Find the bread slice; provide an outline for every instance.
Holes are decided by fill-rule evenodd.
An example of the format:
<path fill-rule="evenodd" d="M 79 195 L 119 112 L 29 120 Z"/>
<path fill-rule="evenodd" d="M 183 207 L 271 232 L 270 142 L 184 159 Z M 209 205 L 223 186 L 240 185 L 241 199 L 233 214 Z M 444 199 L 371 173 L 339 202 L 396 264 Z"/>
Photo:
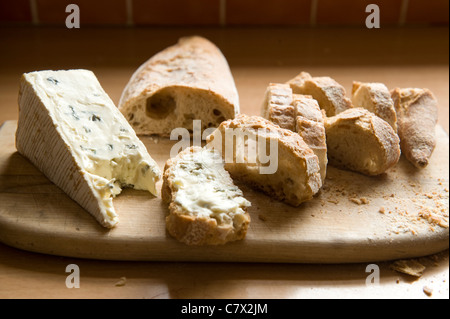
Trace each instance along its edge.
<path fill-rule="evenodd" d="M 299 134 L 310 148 L 314 151 L 319 160 L 322 185 L 326 179 L 327 155 L 327 150 L 324 123 L 325 112 L 320 108 L 316 100 L 307 95 L 292 94 L 292 90 L 288 84 L 271 83 L 266 90 L 265 97 L 262 108 L 262 113 L 265 118 L 284 129 L 288 129 Z"/>
<path fill-rule="evenodd" d="M 112 228 L 120 221 L 113 206 L 113 198 L 120 193 L 123 187 L 131 187 L 135 189 L 148 191 L 153 194 L 157 194 L 155 184 L 160 178 L 160 171 L 157 164 L 148 153 L 146 147 L 138 138 L 132 128 L 102 88 L 94 74 L 87 70 L 62 70 L 58 71 L 40 71 L 28 73 L 22 76 L 19 94 L 19 119 L 16 134 L 16 146 L 18 151 L 29 160 L 54 183 L 95 218 L 103 227 Z"/>
<path fill-rule="evenodd" d="M 212 43 L 206 39 L 198 36 L 180 38 L 177 44 L 160 52 L 141 65 L 133 75 L 123 91 L 119 104 L 119 108 L 138 134 L 169 136 L 174 128 L 182 127 L 189 130 L 193 130 L 193 119 L 201 119 L 202 129 L 209 127 L 217 127 L 222 121 L 235 117 L 239 112 L 239 102 L 238 93 L 230 70 L 227 61 L 219 49 Z"/>
<path fill-rule="evenodd" d="M 397 135 L 389 124 L 374 114 L 363 108 L 354 108 L 343 112 L 333 117 L 325 118 L 325 125 L 327 140 L 329 163 L 334 166 L 372 176 L 382 174 L 397 163 L 400 157 L 400 150 L 399 139 Z"/>
<path fill-rule="evenodd" d="M 169 234 L 181 242 L 190 245 L 218 245 L 244 238 L 248 229 L 250 218 L 246 210 L 252 204 L 244 198 L 241 190 L 235 186 L 229 174 L 224 168 L 223 160 L 220 153 L 210 149 L 198 147 L 191 147 L 181 152 L 175 157 L 167 161 L 164 170 L 162 192 L 162 199 L 169 204 L 169 214 L 166 218 L 166 226 Z"/>
<path fill-rule="evenodd" d="M 310 95 L 317 100 L 321 109 L 325 110 L 327 116 L 333 116 L 353 107 L 350 99 L 346 97 L 346 93 L 345 88 L 338 83 L 333 79 L 329 77 L 312 77 L 308 72 L 301 72 L 299 75 L 287 82 L 292 89 L 294 94 Z"/>
<path fill-rule="evenodd" d="M 222 155 L 225 159 L 225 168 L 233 177 L 246 183 L 276 199 L 283 201 L 294 206 L 299 206 L 302 202 L 312 199 L 322 186 L 320 171 L 319 160 L 311 149 L 298 134 L 286 129 L 281 128 L 269 121 L 257 116 L 249 116 L 241 114 L 234 119 L 223 122 L 207 139 L 207 146 L 221 151 Z M 242 154 L 250 154 L 251 146 L 250 139 L 266 148 L 264 150 L 257 147 L 255 160 Z M 262 168 L 266 165 L 272 165 L 274 160 L 276 165 L 275 169 L 271 174 L 262 173 Z M 269 155 L 270 163 L 265 163 L 263 157 L 268 154 L 266 150 L 271 150 Z M 245 145 L 244 149 L 239 150 L 239 145 Z M 229 159 L 228 153 L 233 154 Z M 233 141 L 230 146 L 229 141 Z M 271 148 L 271 144 L 276 147 Z"/>
<path fill-rule="evenodd" d="M 368 110 L 389 123 L 396 133 L 397 131 L 397 117 L 393 102 L 388 88 L 383 83 L 364 83 L 354 81 L 352 89 L 352 101 L 354 106 L 364 108 Z"/>
<path fill-rule="evenodd" d="M 293 105 L 296 111 L 296 126 L 295 131 L 302 137 L 305 142 L 313 151 L 318 158 L 319 162 L 322 185 L 325 181 L 328 161 L 327 153 L 326 134 L 324 123 L 325 121 L 325 111 L 320 109 L 317 101 L 309 96 L 293 94 Z"/>
<path fill-rule="evenodd" d="M 391 91 L 398 118 L 398 133 L 400 138 L 402 151 L 410 162 L 417 168 L 423 168 L 427 166 L 434 150 L 436 145 L 435 129 L 438 121 L 438 105 L 437 100 L 431 91 L 427 89 L 409 88 L 401 89 L 397 88 Z"/>
<path fill-rule="evenodd" d="M 283 128 L 295 131 L 295 109 L 292 103 L 292 90 L 288 84 L 270 83 L 266 90 L 262 110 L 262 116 Z"/>

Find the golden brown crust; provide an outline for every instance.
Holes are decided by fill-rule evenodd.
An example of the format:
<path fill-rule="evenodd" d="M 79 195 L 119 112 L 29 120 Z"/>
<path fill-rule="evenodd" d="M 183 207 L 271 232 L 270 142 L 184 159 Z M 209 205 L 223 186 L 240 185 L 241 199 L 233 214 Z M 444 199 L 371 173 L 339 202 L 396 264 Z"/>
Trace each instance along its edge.
<path fill-rule="evenodd" d="M 427 166 L 434 150 L 436 145 L 435 129 L 438 119 L 438 112 L 437 101 L 432 92 L 427 89 L 414 89 L 410 88 L 404 89 L 397 88 L 391 91 L 398 118 L 398 133 L 400 138 L 402 151 L 410 162 L 417 168 L 423 168 Z"/>
<path fill-rule="evenodd" d="M 353 107 L 350 99 L 346 97 L 346 93 L 345 88 L 333 79 L 329 77 L 312 77 L 308 72 L 302 72 L 294 78 L 287 82 L 291 87 L 294 94 L 299 94 L 310 95 L 317 100 L 321 109 L 325 110 L 327 116 L 333 116 Z"/>
<path fill-rule="evenodd" d="M 319 162 L 317 157 L 311 149 L 298 134 L 289 130 L 281 128 L 267 120 L 257 116 L 248 116 L 244 114 L 240 114 L 234 119 L 223 122 L 215 132 L 209 136 L 207 140 L 208 144 L 213 145 L 222 144 L 221 149 L 224 154 L 225 150 L 225 142 L 226 130 L 231 129 L 239 129 L 243 132 L 249 132 L 256 136 L 265 140 L 266 145 L 270 145 L 271 139 L 277 143 L 278 159 L 278 167 L 275 173 L 266 175 L 253 168 L 247 163 L 237 163 L 235 159 L 232 163 L 225 162 L 225 166 L 232 176 L 259 190 L 263 191 L 271 197 L 287 203 L 294 206 L 298 206 L 303 202 L 312 199 L 314 195 L 318 192 L 322 185 Z M 218 138 L 222 140 L 215 140 Z"/>
<path fill-rule="evenodd" d="M 162 191 L 161 189 L 162 199 L 169 204 L 169 214 L 166 218 L 166 227 L 170 235 L 179 241 L 189 245 L 219 245 L 245 238 L 250 222 L 250 217 L 245 208 L 245 214 L 235 214 L 233 225 L 218 225 L 217 220 L 210 217 L 195 216 L 195 214 L 189 214 L 174 202 L 174 188 L 172 184 L 173 173 L 173 169 L 178 160 L 182 159 L 185 154 L 202 151 L 202 147 L 190 147 L 181 152 L 175 157 L 167 161 L 164 169 Z"/>
<path fill-rule="evenodd" d="M 239 98 L 232 75 L 227 62 L 220 50 L 212 43 L 206 39 L 198 36 L 180 38 L 178 43 L 156 54 L 137 69 L 126 86 L 120 99 L 119 108 L 138 134 L 169 136 L 173 128 L 180 127 L 192 129 L 192 119 L 201 119 L 204 126 L 219 124 L 224 119 L 232 118 L 239 113 Z"/>
<path fill-rule="evenodd" d="M 334 117 L 326 118 L 325 124 L 327 139 L 329 160 L 332 165 L 371 176 L 382 174 L 397 163 L 400 157 L 400 149 L 398 136 L 389 124 L 374 114 L 362 108 L 354 108 L 343 112 Z M 349 145 L 344 149 L 342 145 Z"/>
<path fill-rule="evenodd" d="M 381 83 L 364 83 L 354 81 L 352 89 L 352 99 L 354 107 L 363 107 L 389 123 L 396 133 L 397 131 L 397 117 L 393 101 L 390 93 L 387 87 Z"/>
<path fill-rule="evenodd" d="M 324 123 L 325 111 L 321 110 L 316 100 L 308 95 L 293 94 L 288 84 L 270 84 L 266 91 L 266 96 L 263 108 L 263 113 L 267 119 L 281 127 L 298 133 L 313 151 L 319 160 L 322 183 L 325 181 L 327 164 L 327 150 Z M 282 98 L 271 98 L 275 95 L 284 97 Z M 304 75 L 306 80 L 308 77 Z"/>

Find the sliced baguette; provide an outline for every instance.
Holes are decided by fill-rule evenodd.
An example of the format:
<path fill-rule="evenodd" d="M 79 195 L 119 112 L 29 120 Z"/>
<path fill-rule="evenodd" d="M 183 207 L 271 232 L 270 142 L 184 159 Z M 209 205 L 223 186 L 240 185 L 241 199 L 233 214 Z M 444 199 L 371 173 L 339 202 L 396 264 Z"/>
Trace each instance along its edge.
<path fill-rule="evenodd" d="M 317 100 L 321 109 L 325 110 L 327 116 L 333 116 L 353 107 L 350 99 L 346 97 L 346 92 L 343 86 L 342 86 L 333 79 L 329 77 L 312 77 L 308 72 L 301 72 L 299 75 L 287 82 L 292 89 L 294 94 L 310 95 Z"/>
<path fill-rule="evenodd" d="M 319 162 L 322 185 L 325 181 L 328 161 L 327 153 L 326 134 L 324 123 L 325 121 L 325 112 L 319 108 L 317 101 L 309 96 L 293 94 L 293 103 L 296 113 L 296 131 L 313 151 L 318 158 Z"/>
<path fill-rule="evenodd" d="M 262 112 L 262 116 L 283 128 L 295 131 L 295 109 L 292 103 L 292 90 L 288 84 L 270 83 L 266 90 L 265 97 L 263 103 Z"/>
<path fill-rule="evenodd" d="M 401 148 L 407 159 L 417 168 L 423 168 L 427 166 L 434 150 L 436 145 L 435 129 L 438 121 L 438 111 L 437 100 L 431 91 L 427 89 L 406 88 L 404 89 L 397 88 L 391 91 L 398 118 L 398 131 L 401 143 Z"/>
<path fill-rule="evenodd" d="M 396 133 L 397 131 L 397 117 L 392 98 L 388 89 L 383 83 L 364 83 L 354 81 L 352 89 L 352 101 L 354 106 L 364 108 L 368 110 L 389 123 Z"/>
<path fill-rule="evenodd" d="M 223 122 L 207 139 L 207 146 L 221 151 L 225 161 L 225 169 L 235 178 L 244 182 L 276 199 L 283 201 L 294 206 L 299 206 L 302 202 L 312 199 L 322 186 L 320 171 L 319 160 L 311 149 L 298 134 L 286 129 L 281 128 L 269 121 L 257 116 L 249 116 L 241 114 L 234 119 Z M 277 154 L 269 154 L 270 160 L 278 161 L 274 174 L 262 174 L 261 169 L 264 165 L 262 159 L 262 150 L 257 149 L 257 157 L 254 163 L 247 157 L 241 163 L 238 158 L 243 154 L 237 153 L 237 145 L 247 145 L 247 141 L 252 139 L 266 146 L 266 150 L 270 149 L 271 141 L 276 147 Z M 236 134 L 236 140 L 231 146 L 231 152 L 226 142 L 230 140 L 226 137 L 234 131 L 242 134 Z M 232 160 L 227 159 L 228 152 L 232 153 Z"/>
<path fill-rule="evenodd" d="M 169 136 L 173 128 L 183 127 L 192 131 L 194 118 L 202 121 L 202 129 L 209 127 L 217 127 L 222 121 L 235 117 L 239 112 L 239 98 L 232 75 L 227 62 L 220 50 L 212 43 L 205 38 L 194 36 L 180 39 L 177 44 L 162 51 L 151 58 L 137 69 L 124 89 L 119 104 L 119 108 L 138 134 Z"/>
<path fill-rule="evenodd" d="M 266 90 L 265 98 L 263 103 L 262 110 L 263 117 L 283 128 L 296 132 L 303 138 L 306 143 L 314 152 L 319 160 L 322 185 L 326 177 L 327 157 L 327 150 L 324 123 L 325 112 L 320 108 L 316 100 L 307 95 L 292 94 L 292 90 L 288 84 L 281 84 L 271 83 Z"/>
<path fill-rule="evenodd" d="M 229 173 L 225 170 L 221 154 L 210 149 L 195 147 L 191 147 L 181 152 L 175 157 L 167 161 L 164 170 L 162 192 L 162 199 L 169 204 L 169 214 L 166 218 L 166 226 L 169 234 L 181 242 L 190 245 L 215 245 L 224 244 L 228 242 L 243 239 L 246 234 L 250 220 L 249 214 L 245 211 L 251 204 L 244 198 L 240 189 L 234 185 Z"/>
<path fill-rule="evenodd" d="M 333 117 L 326 118 L 325 123 L 328 151 L 328 158 L 331 165 L 371 176 L 382 174 L 397 163 L 400 157 L 400 150 L 399 139 L 397 135 L 389 124 L 374 114 L 363 108 L 354 108 L 343 112 Z"/>

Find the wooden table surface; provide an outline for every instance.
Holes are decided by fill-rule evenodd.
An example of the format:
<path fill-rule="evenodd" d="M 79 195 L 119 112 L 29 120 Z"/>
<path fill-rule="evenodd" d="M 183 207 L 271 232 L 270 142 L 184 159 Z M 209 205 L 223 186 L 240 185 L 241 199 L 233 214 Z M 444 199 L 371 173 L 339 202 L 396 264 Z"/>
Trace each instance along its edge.
<path fill-rule="evenodd" d="M 199 34 L 208 37 L 220 47 L 229 61 L 240 96 L 242 113 L 257 114 L 268 82 L 285 82 L 301 71 L 307 71 L 314 75 L 327 75 L 333 77 L 350 91 L 352 80 L 382 82 L 390 88 L 411 86 L 431 88 L 439 100 L 440 125 L 449 133 L 449 48 L 448 28 L 416 28 L 371 30 L 361 29 L 305 29 L 219 28 L 197 29 L 175 28 L 156 29 L 136 28 L 61 29 L 55 28 L 16 28 L 0 27 L 0 122 L 17 119 L 17 98 L 19 77 L 24 72 L 46 69 L 86 68 L 94 71 L 108 94 L 117 103 L 123 88 L 134 70 L 153 54 L 173 43 L 181 36 Z M 22 251 L 0 244 L 0 298 L 289 298 L 431 298 L 423 292 L 425 286 L 432 290 L 432 298 L 449 298 L 449 251 L 418 259 L 427 269 L 419 280 L 391 270 L 389 261 L 377 263 L 380 269 L 380 285 L 366 285 L 366 264 L 323 265 L 301 264 L 202 263 L 136 262 L 119 262 L 88 260 L 43 255 Z M 65 284 L 67 274 L 65 270 L 68 264 L 77 264 L 80 269 L 80 288 L 68 289 Z M 121 277 L 126 277 L 125 285 L 115 285 Z"/>

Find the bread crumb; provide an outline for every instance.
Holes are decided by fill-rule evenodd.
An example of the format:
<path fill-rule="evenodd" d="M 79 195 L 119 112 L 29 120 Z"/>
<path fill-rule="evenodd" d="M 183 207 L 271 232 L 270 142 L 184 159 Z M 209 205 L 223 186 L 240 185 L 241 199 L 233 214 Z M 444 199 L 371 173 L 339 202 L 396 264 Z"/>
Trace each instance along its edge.
<path fill-rule="evenodd" d="M 433 292 L 433 290 L 427 286 L 424 286 L 423 288 L 423 292 L 429 297 L 431 297 Z"/>
<path fill-rule="evenodd" d="M 380 207 L 379 212 L 379 213 L 384 214 L 385 214 L 386 211 L 384 207 Z"/>
<path fill-rule="evenodd" d="M 419 278 L 423 275 L 423 273 L 426 268 L 426 267 L 417 261 L 413 259 L 409 259 L 411 260 L 399 260 L 391 264 L 390 268 L 395 271 Z"/>
<path fill-rule="evenodd" d="M 328 199 L 327 201 L 331 203 L 336 204 L 336 205 L 339 204 L 339 200 L 337 199 Z"/>
<path fill-rule="evenodd" d="M 125 286 L 127 280 L 126 277 L 121 277 L 115 284 L 116 287 L 120 287 Z"/>
<path fill-rule="evenodd" d="M 265 215 L 261 214 L 259 214 L 258 217 L 260 220 L 265 222 L 266 220 L 267 222 L 267 217 Z"/>
<path fill-rule="evenodd" d="M 363 197 L 360 198 L 352 197 L 348 199 L 350 200 L 350 201 L 358 205 L 365 205 L 370 203 L 370 202 L 367 198 Z"/>
<path fill-rule="evenodd" d="M 419 212 L 419 216 L 427 221 L 431 224 L 437 225 L 443 228 L 449 228 L 449 224 L 448 219 L 433 212 L 428 208 L 425 208 L 425 209 Z"/>

